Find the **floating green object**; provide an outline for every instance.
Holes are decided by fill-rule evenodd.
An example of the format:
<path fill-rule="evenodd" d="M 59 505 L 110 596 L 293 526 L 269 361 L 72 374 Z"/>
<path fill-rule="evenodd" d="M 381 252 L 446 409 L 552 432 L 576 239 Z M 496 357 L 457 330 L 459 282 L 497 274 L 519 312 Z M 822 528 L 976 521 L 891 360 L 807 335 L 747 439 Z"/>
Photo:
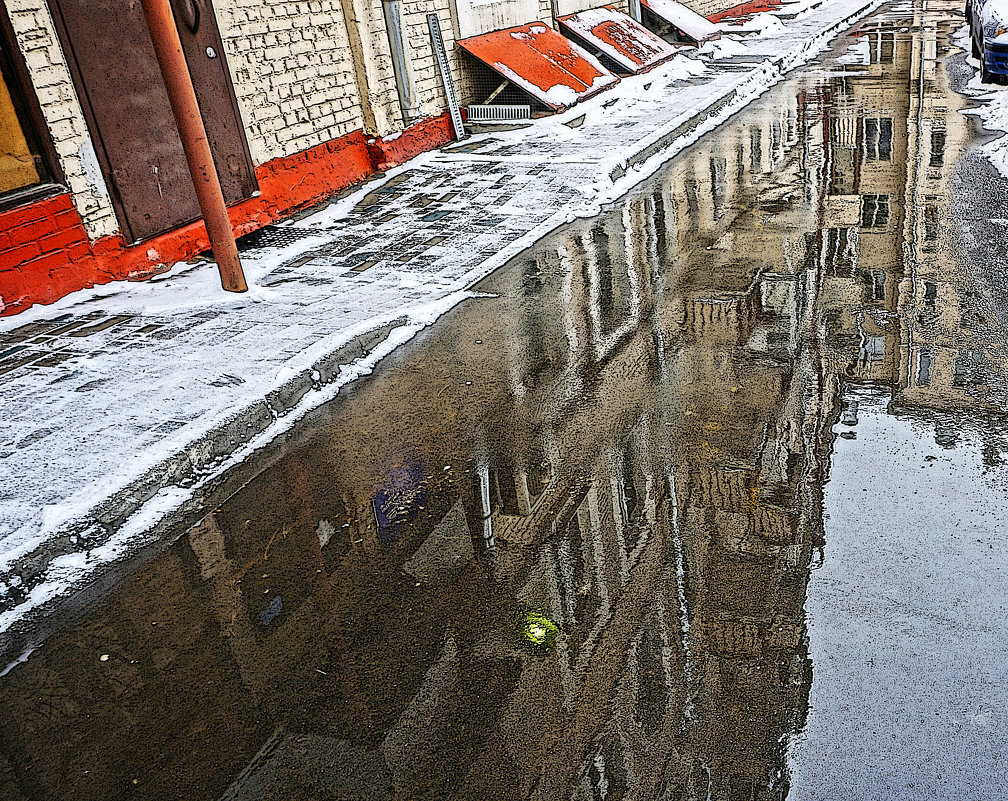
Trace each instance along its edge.
<path fill-rule="evenodd" d="M 552 649 L 560 630 L 557 625 L 544 616 L 532 611 L 526 611 L 521 623 L 521 635 L 527 643 L 538 648 Z"/>

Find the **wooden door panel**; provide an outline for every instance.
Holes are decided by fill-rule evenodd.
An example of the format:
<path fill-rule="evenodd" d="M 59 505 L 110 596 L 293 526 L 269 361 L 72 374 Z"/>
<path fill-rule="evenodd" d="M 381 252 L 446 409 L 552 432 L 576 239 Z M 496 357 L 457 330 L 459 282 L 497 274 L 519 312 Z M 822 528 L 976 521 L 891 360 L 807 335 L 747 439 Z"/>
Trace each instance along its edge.
<path fill-rule="evenodd" d="M 139 0 L 57 0 L 56 14 L 62 40 L 117 213 L 128 241 L 140 241 L 197 218 L 201 214 Z M 197 53 L 211 65 L 199 64 L 197 94 L 226 200 L 232 202 L 250 196 L 257 186 L 236 107 L 212 9 L 206 0 L 201 0 L 205 5 L 197 32 L 179 28 L 190 64 Z M 204 47 L 213 46 L 216 57 L 209 59 Z"/>

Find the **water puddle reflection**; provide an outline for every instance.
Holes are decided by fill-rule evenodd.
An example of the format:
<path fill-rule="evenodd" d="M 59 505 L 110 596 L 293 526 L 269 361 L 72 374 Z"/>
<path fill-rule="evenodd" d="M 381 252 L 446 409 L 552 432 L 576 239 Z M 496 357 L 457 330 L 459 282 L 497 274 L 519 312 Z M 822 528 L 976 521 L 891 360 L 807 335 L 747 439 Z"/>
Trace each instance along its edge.
<path fill-rule="evenodd" d="M 810 731 L 825 750 L 851 740 L 860 712 L 841 711 L 808 729 L 814 657 L 833 670 L 844 643 L 833 636 L 810 640 L 806 608 L 812 569 L 833 558 L 823 499 L 834 453 L 887 455 L 888 439 L 865 435 L 865 413 L 935 421 L 937 444 L 955 449 L 962 419 L 1000 406 L 999 343 L 982 338 L 990 321 L 963 262 L 951 198 L 956 165 L 974 138 L 946 72 L 949 33 L 962 22 L 958 5 L 910 6 L 869 19 L 823 68 L 781 85 L 715 135 L 707 136 L 617 209 L 555 233 L 477 288 L 493 294 L 459 308 L 359 387 L 311 419 L 283 455 L 172 546 L 0 679 L 0 795 L 11 798 L 294 799 L 348 798 L 783 799 L 799 775 L 803 797 L 837 797 L 826 768 L 807 755 Z M 828 681 L 835 702 L 847 685 Z"/>

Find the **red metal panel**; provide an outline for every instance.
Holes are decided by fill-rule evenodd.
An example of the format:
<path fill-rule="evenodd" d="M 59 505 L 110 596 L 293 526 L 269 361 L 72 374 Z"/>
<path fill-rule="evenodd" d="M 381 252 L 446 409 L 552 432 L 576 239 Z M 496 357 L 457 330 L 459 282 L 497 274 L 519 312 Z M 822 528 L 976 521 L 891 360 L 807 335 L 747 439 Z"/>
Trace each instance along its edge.
<path fill-rule="evenodd" d="M 554 109 L 564 109 L 618 82 L 618 77 L 606 69 L 589 53 L 540 21 L 460 40 L 456 43 L 532 96 Z"/>
<path fill-rule="evenodd" d="M 648 9 L 674 27 L 682 34 L 698 44 L 720 38 L 720 33 L 715 25 L 706 18 L 675 0 L 640 0 L 642 6 Z"/>
<path fill-rule="evenodd" d="M 632 73 L 640 73 L 666 61 L 675 54 L 676 48 L 628 16 L 606 5 L 558 18 L 561 27 L 582 40 Z"/>

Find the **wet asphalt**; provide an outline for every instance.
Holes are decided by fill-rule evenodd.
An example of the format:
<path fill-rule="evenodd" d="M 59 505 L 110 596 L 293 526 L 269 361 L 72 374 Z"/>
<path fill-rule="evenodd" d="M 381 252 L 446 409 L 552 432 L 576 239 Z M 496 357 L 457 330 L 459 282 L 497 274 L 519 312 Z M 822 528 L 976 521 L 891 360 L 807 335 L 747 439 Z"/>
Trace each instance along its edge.
<path fill-rule="evenodd" d="M 917 2 L 887 7 L 864 22 L 817 65 L 782 83 L 599 218 L 575 222 L 551 235 L 478 285 L 479 293 L 385 361 L 376 372 L 306 419 L 258 464 L 250 481 L 158 556 L 67 618 L 48 623 L 49 637 L 0 679 L 0 799 L 664 799 L 1001 799 L 1008 784 L 1005 657 L 1007 429 L 1005 410 L 1008 273 L 1003 254 L 1006 184 L 977 149 L 988 137 L 962 112 L 971 68 L 950 40 L 963 21 L 958 4 Z"/>

